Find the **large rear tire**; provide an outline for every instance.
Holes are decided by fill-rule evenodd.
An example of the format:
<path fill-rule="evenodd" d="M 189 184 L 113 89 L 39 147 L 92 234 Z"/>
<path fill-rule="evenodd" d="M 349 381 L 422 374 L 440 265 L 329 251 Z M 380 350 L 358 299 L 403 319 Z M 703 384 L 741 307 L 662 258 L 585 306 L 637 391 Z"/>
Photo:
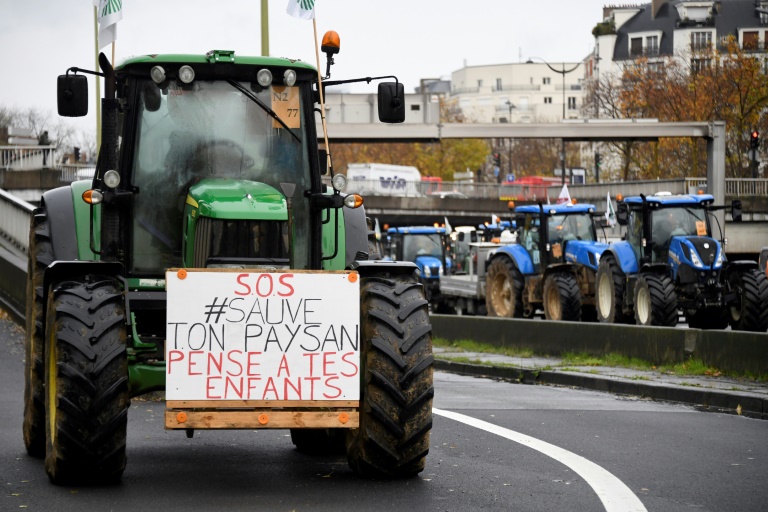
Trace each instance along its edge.
<path fill-rule="evenodd" d="M 487 274 L 486 305 L 489 317 L 524 318 L 523 298 L 524 280 L 522 275 L 510 258 L 502 257 L 495 257 L 488 269 Z"/>
<path fill-rule="evenodd" d="M 121 290 L 116 280 L 110 277 L 89 275 L 82 278 L 53 285 L 49 291 L 46 320 L 46 334 L 45 367 L 46 385 L 45 400 L 47 417 L 45 467 L 50 480 L 58 485 L 82 485 L 114 483 L 120 480 L 126 465 L 125 447 L 129 398 L 124 301 Z"/>
<path fill-rule="evenodd" d="M 615 323 L 626 324 L 631 323 L 632 318 L 623 312 L 624 295 L 625 287 L 625 277 L 614 257 L 605 255 L 599 262 L 596 278 L 596 305 L 598 321 L 602 323 Z"/>
<path fill-rule="evenodd" d="M 768 280 L 764 274 L 756 269 L 747 269 L 734 272 L 730 277 L 729 282 L 732 290 L 736 291 L 739 298 L 737 304 L 730 306 L 730 324 L 733 330 L 757 332 L 765 332 L 768 328 Z"/>
<path fill-rule="evenodd" d="M 50 227 L 45 208 L 41 207 L 35 211 L 31 220 L 29 241 L 26 298 L 25 380 L 24 397 L 23 436 L 26 452 L 33 457 L 43 458 L 45 454 L 45 445 L 44 348 L 42 317 L 43 309 L 43 281 L 45 269 L 55 260 L 51 238 Z"/>
<path fill-rule="evenodd" d="M 575 275 L 569 272 L 559 272 L 549 275 L 544 282 L 543 295 L 543 304 L 545 316 L 548 320 L 581 321 L 581 295 L 577 279 Z"/>
<path fill-rule="evenodd" d="M 634 295 L 635 321 L 639 325 L 645 325 L 675 327 L 678 321 L 677 299 L 672 279 L 665 275 L 653 274 L 645 274 L 638 278 L 635 286 Z"/>
<path fill-rule="evenodd" d="M 347 456 L 350 467 L 361 476 L 379 478 L 406 478 L 414 476 L 424 469 L 432 425 L 433 371 L 434 358 L 432 354 L 431 327 L 423 289 L 414 276 L 393 275 L 388 277 L 366 277 L 361 280 L 361 327 L 362 337 L 360 426 L 347 434 Z"/>

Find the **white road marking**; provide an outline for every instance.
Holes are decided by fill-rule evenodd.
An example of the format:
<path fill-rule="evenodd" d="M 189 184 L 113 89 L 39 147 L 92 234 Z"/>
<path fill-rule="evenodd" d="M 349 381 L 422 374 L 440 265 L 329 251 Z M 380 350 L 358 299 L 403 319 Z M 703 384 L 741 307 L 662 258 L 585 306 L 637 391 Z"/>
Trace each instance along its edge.
<path fill-rule="evenodd" d="M 609 472 L 598 465 L 580 456 L 561 448 L 532 437 L 468 416 L 459 413 L 433 408 L 433 413 L 497 435 L 528 447 L 550 457 L 567 466 L 583 478 L 593 489 L 603 504 L 607 512 L 647 512 L 646 508 L 633 492 L 621 481 Z"/>

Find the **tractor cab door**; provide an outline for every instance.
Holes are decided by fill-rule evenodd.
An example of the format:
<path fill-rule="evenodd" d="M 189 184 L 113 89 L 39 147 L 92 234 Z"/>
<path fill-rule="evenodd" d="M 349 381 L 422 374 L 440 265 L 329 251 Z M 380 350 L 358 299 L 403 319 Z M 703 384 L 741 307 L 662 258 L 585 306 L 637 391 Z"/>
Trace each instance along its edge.
<path fill-rule="evenodd" d="M 645 247 L 643 247 L 643 215 L 641 210 L 633 209 L 628 212 L 627 230 L 626 237 L 634 253 L 636 261 L 640 262 L 644 256 Z"/>
<path fill-rule="evenodd" d="M 537 213 L 527 213 L 524 218 L 520 240 L 530 257 L 534 267 L 534 272 L 539 273 L 541 269 L 541 251 L 540 247 L 541 239 L 540 215 Z"/>

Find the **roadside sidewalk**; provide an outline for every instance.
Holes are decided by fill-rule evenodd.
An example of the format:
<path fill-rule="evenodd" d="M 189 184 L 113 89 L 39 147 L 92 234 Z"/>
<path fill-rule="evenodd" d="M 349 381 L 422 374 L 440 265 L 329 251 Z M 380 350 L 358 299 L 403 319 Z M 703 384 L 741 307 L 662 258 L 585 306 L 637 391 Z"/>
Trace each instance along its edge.
<path fill-rule="evenodd" d="M 527 384 L 557 385 L 595 390 L 667 401 L 686 403 L 717 411 L 743 415 L 755 418 L 768 419 L 768 383 L 722 377 L 698 376 L 676 376 L 654 371 L 644 371 L 613 367 L 577 366 L 562 366 L 562 359 L 555 357 L 538 357 L 526 358 L 487 353 L 455 351 L 442 347 L 434 347 L 435 369 L 461 374 L 494 378 Z"/>

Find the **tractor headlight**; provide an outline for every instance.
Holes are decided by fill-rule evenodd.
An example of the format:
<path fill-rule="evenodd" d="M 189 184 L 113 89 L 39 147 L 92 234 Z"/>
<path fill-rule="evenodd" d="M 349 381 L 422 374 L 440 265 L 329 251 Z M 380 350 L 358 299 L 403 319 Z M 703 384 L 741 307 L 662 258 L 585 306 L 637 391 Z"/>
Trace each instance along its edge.
<path fill-rule="evenodd" d="M 694 250 L 689 249 L 689 253 L 691 261 L 693 265 L 699 268 L 703 268 L 704 266 L 696 251 Z"/>
<path fill-rule="evenodd" d="M 271 71 L 267 69 L 260 69 L 257 74 L 257 81 L 262 87 L 266 87 L 271 84 L 273 79 Z"/>
<path fill-rule="evenodd" d="M 429 266 L 425 266 L 424 269 L 424 276 L 428 278 L 431 277 L 432 271 L 431 273 L 431 269 Z"/>
<path fill-rule="evenodd" d="M 118 172 L 114 170 L 109 170 L 104 173 L 103 181 L 106 186 L 112 189 L 114 189 L 119 185 L 120 181 L 120 176 Z"/>
<path fill-rule="evenodd" d="M 440 277 L 444 275 L 444 269 L 442 264 L 440 264 L 438 272 L 438 276 Z"/>
<path fill-rule="evenodd" d="M 715 263 L 714 267 L 720 267 L 723 265 L 724 261 L 724 252 L 722 249 L 718 251 L 718 254 Z"/>
<path fill-rule="evenodd" d="M 166 76 L 164 68 L 156 65 L 151 68 L 150 72 L 150 76 L 153 81 L 158 85 L 162 83 L 166 80 Z"/>
<path fill-rule="evenodd" d="M 347 179 L 345 175 L 341 174 L 335 174 L 332 179 L 332 185 L 335 190 L 341 191 L 345 189 L 347 184 Z"/>
<path fill-rule="evenodd" d="M 188 84 L 192 82 L 195 77 L 195 73 L 192 67 L 185 65 L 181 67 L 180 66 L 178 75 L 181 82 Z"/>
<path fill-rule="evenodd" d="M 295 84 L 296 80 L 296 73 L 293 69 L 289 69 L 284 71 L 284 79 L 283 81 L 286 86 L 292 86 Z"/>

